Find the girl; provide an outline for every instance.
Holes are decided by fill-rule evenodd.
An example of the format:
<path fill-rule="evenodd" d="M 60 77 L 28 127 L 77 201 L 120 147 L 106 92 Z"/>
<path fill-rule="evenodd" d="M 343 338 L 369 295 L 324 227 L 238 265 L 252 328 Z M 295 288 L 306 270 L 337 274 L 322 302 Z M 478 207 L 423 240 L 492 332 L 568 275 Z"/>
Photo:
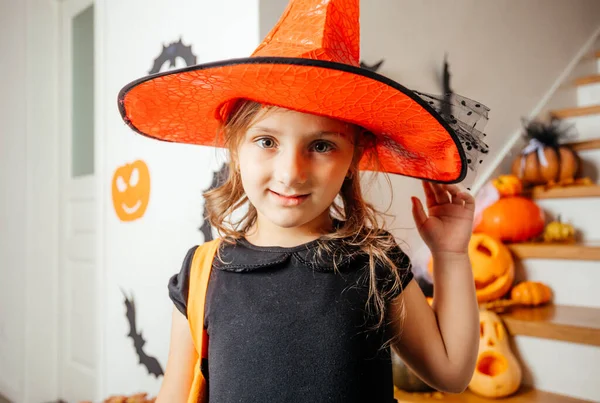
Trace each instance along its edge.
<path fill-rule="evenodd" d="M 358 0 L 292 0 L 282 18 L 251 57 L 202 65 L 140 79 L 124 87 L 118 98 L 123 119 L 137 132 L 162 140 L 227 147 L 230 154 L 229 176 L 222 186 L 204 194 L 211 224 L 220 232 L 220 246 L 212 264 L 203 322 L 209 337 L 207 375 L 209 402 L 394 402 L 390 350 L 394 349 L 404 362 L 427 383 L 441 391 L 459 393 L 467 387 L 474 369 L 479 340 L 477 300 L 467 249 L 473 224 L 474 198 L 454 184 L 463 180 L 467 170 L 487 149 L 472 121 L 464 123 L 460 117 L 485 117 L 485 106 L 454 96 L 450 115 L 441 112 L 443 101 L 407 89 L 384 77 L 358 67 Z M 419 199 L 412 197 L 412 212 L 418 231 L 431 251 L 434 264 L 435 298 L 431 307 L 413 277 L 409 261 L 390 233 L 384 230 L 377 211 L 362 198 L 359 173 L 363 169 L 422 178 L 427 212 Z M 181 270 L 169 281 L 169 294 L 174 303 L 169 358 L 157 402 L 187 402 L 198 360 L 187 318 L 192 261 L 197 247 L 192 247 L 185 258 Z M 240 219 L 233 220 L 240 207 L 246 208 Z"/>

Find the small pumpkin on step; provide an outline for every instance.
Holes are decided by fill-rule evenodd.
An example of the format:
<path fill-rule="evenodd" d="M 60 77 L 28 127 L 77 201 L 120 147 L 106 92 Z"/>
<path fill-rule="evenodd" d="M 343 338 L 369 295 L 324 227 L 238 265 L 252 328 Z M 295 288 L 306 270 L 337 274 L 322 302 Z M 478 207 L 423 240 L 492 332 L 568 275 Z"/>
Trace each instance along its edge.
<path fill-rule="evenodd" d="M 560 214 L 556 221 L 552 221 L 546 225 L 543 234 L 543 238 L 544 242 L 550 242 L 571 243 L 575 242 L 575 238 L 576 232 L 573 226 L 569 224 L 562 222 Z"/>
<path fill-rule="evenodd" d="M 504 175 L 500 175 L 492 180 L 492 184 L 496 189 L 501 197 L 507 197 L 516 196 L 520 195 L 523 189 L 523 185 L 521 181 L 518 176 L 511 174 Z"/>
<path fill-rule="evenodd" d="M 480 310 L 480 342 L 476 367 L 468 387 L 473 393 L 490 398 L 499 398 L 509 396 L 518 390 L 522 381 L 522 368 L 509 346 L 507 333 L 499 316 L 493 312 L 485 310 Z"/>
<path fill-rule="evenodd" d="M 552 290 L 544 283 L 533 281 L 523 281 L 512 288 L 511 293 L 511 300 L 512 300 L 522 305 L 536 306 L 548 303 L 552 297 Z"/>

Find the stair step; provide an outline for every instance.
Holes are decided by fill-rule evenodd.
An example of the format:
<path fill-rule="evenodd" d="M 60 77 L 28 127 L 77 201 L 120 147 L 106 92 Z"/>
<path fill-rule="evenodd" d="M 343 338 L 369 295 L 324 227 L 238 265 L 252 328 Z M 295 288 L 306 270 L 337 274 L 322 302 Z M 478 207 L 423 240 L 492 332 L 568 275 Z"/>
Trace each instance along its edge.
<path fill-rule="evenodd" d="M 600 293 L 598 293 L 597 284 L 600 284 L 600 266 L 598 261 L 588 260 L 569 260 L 537 258 L 518 260 L 515 265 L 515 282 L 517 283 L 525 280 L 542 282 L 552 289 L 552 302 L 557 305 L 582 306 L 600 308 Z M 568 277 L 564 274 L 568 270 Z"/>
<path fill-rule="evenodd" d="M 521 260 L 534 258 L 545 259 L 589 260 L 592 261 L 600 261 L 600 245 L 593 243 L 584 244 L 578 243 L 569 244 L 551 243 L 521 243 L 507 244 L 508 247 L 515 256 Z"/>
<path fill-rule="evenodd" d="M 565 198 L 597 197 L 600 197 L 600 185 L 595 184 L 593 185 L 583 185 L 563 186 L 559 186 L 546 189 L 545 186 L 536 186 L 528 191 L 524 192 L 524 195 L 531 197 L 533 199 L 542 199 Z"/>
<path fill-rule="evenodd" d="M 579 86 L 581 86 L 591 84 L 600 83 L 600 73 L 595 75 L 586 76 L 578 78 L 573 81 L 574 85 Z"/>
<path fill-rule="evenodd" d="M 572 141 L 577 141 L 592 140 L 597 139 L 600 135 L 600 114 L 590 114 L 592 115 L 576 116 L 563 119 L 565 126 L 572 125 L 576 136 Z M 600 65 L 600 59 L 599 62 Z"/>
<path fill-rule="evenodd" d="M 414 393 L 402 391 L 396 389 L 395 396 L 399 403 L 439 402 L 448 403 L 487 403 L 498 402 L 498 399 L 490 399 L 479 396 L 467 390 L 463 393 L 459 394 L 452 394 L 438 393 L 434 396 L 430 393 Z M 577 399 L 570 397 L 537 390 L 529 386 L 524 385 L 512 396 L 501 398 L 501 403 L 590 403 L 593 401 Z"/>
<path fill-rule="evenodd" d="M 592 105 L 594 106 L 578 107 L 561 109 L 552 111 L 551 115 L 559 119 L 571 118 L 573 117 L 584 116 L 596 114 L 600 114 L 600 105 Z"/>
<path fill-rule="evenodd" d="M 514 336 L 520 335 L 589 345 L 600 346 L 600 308 L 548 304 L 541 307 L 515 308 L 500 314 L 509 333 Z"/>
<path fill-rule="evenodd" d="M 565 143 L 564 145 L 569 147 L 575 151 L 582 151 L 587 150 L 600 149 L 600 138 L 596 138 L 598 139 L 593 139 L 582 141 L 577 142 Z"/>

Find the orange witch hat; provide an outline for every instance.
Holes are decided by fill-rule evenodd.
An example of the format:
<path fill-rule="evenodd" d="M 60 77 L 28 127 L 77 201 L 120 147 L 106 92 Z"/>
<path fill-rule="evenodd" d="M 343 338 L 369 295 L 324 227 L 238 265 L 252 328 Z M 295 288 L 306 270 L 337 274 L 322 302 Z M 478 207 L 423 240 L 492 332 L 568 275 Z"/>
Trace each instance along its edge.
<path fill-rule="evenodd" d="M 488 148 L 481 140 L 482 134 L 475 125 L 487 120 L 487 108 L 482 104 L 457 96 L 441 98 L 413 91 L 384 76 L 360 67 L 359 0 L 291 0 L 280 20 L 250 57 L 201 64 L 144 77 L 125 86 L 119 93 L 118 104 L 123 120 L 139 134 L 166 141 L 222 147 L 214 140 L 230 101 L 243 98 L 308 113 L 326 116 L 356 124 L 375 134 L 377 140 L 374 147 L 366 152 L 358 167 L 363 170 L 376 170 L 439 182 L 452 183 L 463 181 L 468 167 L 475 168 Z M 377 168 L 372 163 L 371 153 L 376 153 L 380 164 Z M 444 114 L 442 104 L 454 108 L 452 114 Z"/>

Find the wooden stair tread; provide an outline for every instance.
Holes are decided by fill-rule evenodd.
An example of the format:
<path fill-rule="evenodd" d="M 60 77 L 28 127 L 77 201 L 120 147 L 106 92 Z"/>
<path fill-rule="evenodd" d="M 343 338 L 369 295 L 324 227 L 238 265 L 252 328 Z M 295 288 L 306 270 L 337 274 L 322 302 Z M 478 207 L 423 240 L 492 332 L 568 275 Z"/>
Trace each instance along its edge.
<path fill-rule="evenodd" d="M 528 196 L 534 199 L 543 199 L 566 198 L 595 197 L 600 197 L 600 185 L 595 184 L 593 185 L 584 185 L 562 186 L 554 187 L 547 189 L 543 186 L 536 186 L 532 189 L 524 192 L 524 196 Z"/>
<path fill-rule="evenodd" d="M 550 112 L 551 115 L 559 119 L 572 118 L 572 117 L 585 116 L 595 114 L 600 114 L 600 105 L 592 105 L 594 106 L 578 107 L 561 109 Z"/>
<path fill-rule="evenodd" d="M 571 244 L 549 243 L 538 243 L 532 242 L 530 243 L 519 243 L 507 244 L 507 246 L 516 257 L 520 259 L 536 258 L 545 259 L 558 259 L 596 261 L 600 261 L 600 244 L 592 243 L 575 243 Z"/>
<path fill-rule="evenodd" d="M 479 396 L 467 390 L 460 394 L 438 394 L 437 398 L 425 393 L 415 393 L 400 391 L 396 389 L 395 396 L 399 403 L 412 403 L 429 402 L 452 403 L 490 403 L 494 402 L 511 403 L 592 403 L 591 401 L 540 391 L 528 386 L 522 386 L 514 395 L 498 399 L 490 399 Z"/>
<path fill-rule="evenodd" d="M 600 346 L 600 308 L 547 304 L 539 307 L 532 307 L 514 308 L 500 314 L 508 331 L 512 335 L 521 335 L 570 342 L 589 345 Z"/>
<path fill-rule="evenodd" d="M 578 78 L 573 81 L 574 85 L 579 86 L 581 86 L 591 84 L 600 83 L 600 74 L 595 74 L 597 75 L 591 75 Z"/>
<path fill-rule="evenodd" d="M 576 142 L 564 143 L 564 145 L 574 150 L 575 151 L 579 151 L 596 149 L 600 149 L 600 138 L 596 138 L 598 139 L 593 139 Z"/>

